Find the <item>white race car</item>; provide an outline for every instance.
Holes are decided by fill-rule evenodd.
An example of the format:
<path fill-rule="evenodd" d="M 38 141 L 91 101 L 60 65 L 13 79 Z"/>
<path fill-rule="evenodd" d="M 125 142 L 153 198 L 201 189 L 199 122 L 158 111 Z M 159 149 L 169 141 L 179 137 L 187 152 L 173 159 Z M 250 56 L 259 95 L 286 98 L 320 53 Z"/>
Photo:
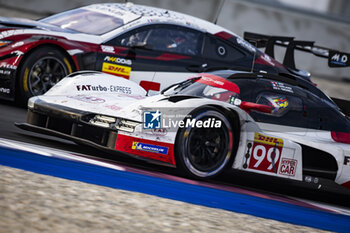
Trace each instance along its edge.
<path fill-rule="evenodd" d="M 338 142 L 349 139 L 338 133 L 338 139 L 331 138 L 331 132 L 313 130 L 295 131 L 285 129 L 289 127 L 276 124 L 266 123 L 259 125 L 249 113 L 273 114 L 280 115 L 290 111 L 297 111 L 298 102 L 284 93 L 298 90 L 288 84 L 275 80 L 273 76 L 265 74 L 242 73 L 232 72 L 230 78 L 225 78 L 212 74 L 201 74 L 169 87 L 162 94 L 149 97 L 144 89 L 132 81 L 102 73 L 86 71 L 72 74 L 62 80 L 45 94 L 31 98 L 28 103 L 28 114 L 27 123 L 16 124 L 23 129 L 66 138 L 82 144 L 86 144 L 114 152 L 121 152 L 131 156 L 171 166 L 175 166 L 187 176 L 202 179 L 213 177 L 228 169 L 240 170 L 293 180 L 318 183 L 325 178 L 348 188 L 350 183 L 350 146 L 347 141 Z M 239 81 L 245 81 L 244 77 L 251 81 L 253 76 L 269 78 L 272 83 L 270 91 L 265 88 L 268 93 L 276 90 L 277 97 L 263 96 L 267 101 L 270 97 L 272 104 L 242 101 Z M 314 159 L 320 158 L 321 162 Z"/>

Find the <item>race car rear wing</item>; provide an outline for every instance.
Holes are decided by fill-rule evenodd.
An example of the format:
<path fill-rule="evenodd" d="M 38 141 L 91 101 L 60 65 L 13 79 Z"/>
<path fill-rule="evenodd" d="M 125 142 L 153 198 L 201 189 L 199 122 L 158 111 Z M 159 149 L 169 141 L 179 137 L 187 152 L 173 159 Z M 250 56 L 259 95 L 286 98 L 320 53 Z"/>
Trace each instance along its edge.
<path fill-rule="evenodd" d="M 319 57 L 327 58 L 329 67 L 350 67 L 350 54 L 327 48 L 315 45 L 314 46 L 315 41 L 306 41 L 294 40 L 294 37 L 274 36 L 265 35 L 256 33 L 248 32 L 244 32 L 244 39 L 256 46 L 256 47 L 261 48 L 265 47 L 265 53 L 273 58 L 274 58 L 274 45 L 286 47 L 286 52 L 284 57 L 283 64 L 289 68 L 296 69 L 294 55 L 294 50 L 297 50 L 306 52 L 311 53 Z"/>
<path fill-rule="evenodd" d="M 349 117 L 350 117 L 350 101 L 348 100 L 341 99 L 333 97 L 331 97 L 331 98 L 342 111 L 343 113 Z"/>

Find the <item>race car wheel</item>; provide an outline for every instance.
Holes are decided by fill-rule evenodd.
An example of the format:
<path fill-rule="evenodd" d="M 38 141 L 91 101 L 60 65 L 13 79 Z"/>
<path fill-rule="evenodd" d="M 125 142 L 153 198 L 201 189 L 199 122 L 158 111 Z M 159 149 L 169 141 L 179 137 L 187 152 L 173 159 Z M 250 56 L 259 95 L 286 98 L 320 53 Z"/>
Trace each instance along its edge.
<path fill-rule="evenodd" d="M 72 67 L 69 61 L 69 58 L 57 49 L 50 47 L 42 47 L 34 51 L 26 57 L 20 69 L 19 73 L 18 98 L 21 103 L 25 103 L 30 97 L 43 94 L 47 91 L 59 81 L 64 77 L 73 72 Z"/>
<path fill-rule="evenodd" d="M 176 142 L 176 165 L 184 174 L 193 178 L 202 179 L 216 176 L 222 172 L 232 160 L 233 142 L 233 131 L 230 123 L 222 113 L 214 109 L 209 108 L 194 112 L 191 119 L 192 120 L 205 122 L 221 122 L 221 126 L 216 128 L 210 123 L 208 127 L 197 127 L 197 124 L 191 125 L 190 123 L 188 127 L 181 128 L 179 131 Z"/>

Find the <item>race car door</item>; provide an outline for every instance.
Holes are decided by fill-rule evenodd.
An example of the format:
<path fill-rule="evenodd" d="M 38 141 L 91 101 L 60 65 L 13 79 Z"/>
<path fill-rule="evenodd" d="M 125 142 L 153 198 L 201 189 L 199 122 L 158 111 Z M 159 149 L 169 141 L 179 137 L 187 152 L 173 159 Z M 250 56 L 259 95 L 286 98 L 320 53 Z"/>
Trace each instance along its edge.
<path fill-rule="evenodd" d="M 102 51 L 98 56 L 99 69 L 104 72 L 110 73 L 128 78 L 142 85 L 151 86 L 153 90 L 160 90 L 165 87 L 189 77 L 196 71 L 200 73 L 200 67 L 205 63 L 202 57 L 203 33 L 185 27 L 165 24 L 155 24 L 138 28 L 117 37 L 101 46 Z"/>

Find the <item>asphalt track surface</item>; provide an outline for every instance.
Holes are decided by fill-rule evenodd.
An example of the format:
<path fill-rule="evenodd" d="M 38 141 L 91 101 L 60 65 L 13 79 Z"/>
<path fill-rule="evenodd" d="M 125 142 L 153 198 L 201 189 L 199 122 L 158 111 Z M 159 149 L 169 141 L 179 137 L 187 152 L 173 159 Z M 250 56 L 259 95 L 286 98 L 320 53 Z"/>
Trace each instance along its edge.
<path fill-rule="evenodd" d="M 25 108 L 17 106 L 14 102 L 0 101 L 0 138 L 4 138 L 57 149 L 84 154 L 91 158 L 107 161 L 113 161 L 130 166 L 148 171 L 155 171 L 171 175 L 180 176 L 175 169 L 156 165 L 135 159 L 121 156 L 117 154 L 111 154 L 92 148 L 78 145 L 72 142 L 62 139 L 21 130 L 14 125 L 15 122 L 25 122 L 27 110 Z M 242 187 L 245 189 L 255 191 L 261 193 L 271 193 L 279 195 L 286 195 L 325 203 L 343 207 L 350 207 L 350 193 L 342 189 L 338 190 L 336 186 L 331 185 L 325 190 L 319 191 L 315 190 L 308 185 L 278 179 L 268 178 L 254 174 L 235 172 L 228 172 L 210 182 L 217 184 L 223 184 L 235 187 Z"/>

